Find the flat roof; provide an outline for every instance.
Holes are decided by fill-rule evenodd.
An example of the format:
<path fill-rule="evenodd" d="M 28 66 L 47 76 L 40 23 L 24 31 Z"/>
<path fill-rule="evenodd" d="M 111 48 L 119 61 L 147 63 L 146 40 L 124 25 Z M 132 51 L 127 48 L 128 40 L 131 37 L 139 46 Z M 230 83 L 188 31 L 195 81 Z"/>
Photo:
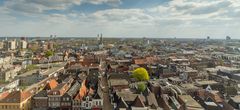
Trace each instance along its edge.
<path fill-rule="evenodd" d="M 128 81 L 125 79 L 110 79 L 109 81 L 111 86 L 125 85 L 129 85 Z"/>
<path fill-rule="evenodd" d="M 204 85 L 210 85 L 217 84 L 219 83 L 213 80 L 204 80 L 202 81 L 197 81 L 196 84 L 201 86 Z"/>
<path fill-rule="evenodd" d="M 186 83 L 188 84 L 183 84 L 179 85 L 183 88 L 190 89 L 197 89 L 199 88 L 194 85 L 195 84 L 190 83 Z"/>

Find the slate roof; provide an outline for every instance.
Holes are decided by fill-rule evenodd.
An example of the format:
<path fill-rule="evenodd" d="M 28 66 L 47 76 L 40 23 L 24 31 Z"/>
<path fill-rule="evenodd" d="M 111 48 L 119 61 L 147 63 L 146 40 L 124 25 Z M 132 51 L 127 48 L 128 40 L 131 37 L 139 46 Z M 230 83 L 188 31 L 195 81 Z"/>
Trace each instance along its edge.
<path fill-rule="evenodd" d="M 122 99 L 124 98 L 120 98 L 119 102 L 118 103 L 117 108 L 128 108 L 128 107 L 127 103 Z"/>
<path fill-rule="evenodd" d="M 81 86 L 79 82 L 77 81 L 76 81 L 73 86 L 69 89 L 67 93 L 72 97 L 75 95 L 76 95 L 76 94 L 79 90 Z"/>
<path fill-rule="evenodd" d="M 43 90 L 39 92 L 32 97 L 47 97 L 47 91 L 45 90 Z"/>

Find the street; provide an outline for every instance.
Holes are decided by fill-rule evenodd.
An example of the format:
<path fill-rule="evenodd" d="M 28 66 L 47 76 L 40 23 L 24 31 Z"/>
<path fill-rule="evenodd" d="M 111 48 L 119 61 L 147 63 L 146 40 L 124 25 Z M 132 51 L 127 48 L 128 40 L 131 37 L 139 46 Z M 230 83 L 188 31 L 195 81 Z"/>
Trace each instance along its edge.
<path fill-rule="evenodd" d="M 109 93 L 109 89 L 106 76 L 102 76 L 102 78 L 101 82 L 103 87 L 102 86 L 103 92 L 103 110 L 113 110 L 113 107 L 110 101 Z"/>

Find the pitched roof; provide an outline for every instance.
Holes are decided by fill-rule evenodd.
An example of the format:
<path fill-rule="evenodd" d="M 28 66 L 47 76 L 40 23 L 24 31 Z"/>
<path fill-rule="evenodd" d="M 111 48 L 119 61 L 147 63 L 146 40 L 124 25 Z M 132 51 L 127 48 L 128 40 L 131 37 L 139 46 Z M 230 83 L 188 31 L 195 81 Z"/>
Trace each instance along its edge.
<path fill-rule="evenodd" d="M 79 82 L 77 82 L 79 81 L 75 82 L 73 86 L 69 89 L 67 93 L 72 97 L 75 95 L 76 95 L 77 91 L 79 90 L 81 86 Z"/>
<path fill-rule="evenodd" d="M 139 65 L 143 64 L 146 64 L 147 60 L 145 59 L 134 59 L 134 63 L 137 64 L 141 64 Z"/>
<path fill-rule="evenodd" d="M 158 107 L 158 104 L 154 94 L 153 93 L 149 93 L 149 96 L 148 94 L 147 99 L 148 105 L 152 105 L 150 106 L 155 105 L 153 106 Z"/>
<path fill-rule="evenodd" d="M 9 92 L 7 91 L 3 91 L 5 92 L 0 93 L 0 100 L 5 98 L 5 97 L 9 95 Z"/>
<path fill-rule="evenodd" d="M 199 110 L 203 110 L 203 107 L 195 100 L 189 95 L 179 95 L 179 98 L 182 102 L 183 100 L 183 102 L 187 108 L 193 110 L 197 110 L 198 109 Z"/>
<path fill-rule="evenodd" d="M 120 98 L 120 99 L 117 105 L 117 108 L 128 108 L 128 107 L 127 103 L 122 99 L 124 98 Z"/>
<path fill-rule="evenodd" d="M 145 105 L 143 101 L 140 97 L 139 95 L 138 95 L 133 102 L 131 106 L 138 107 L 145 107 Z"/>
<path fill-rule="evenodd" d="M 47 97 L 47 91 L 45 90 L 43 90 L 34 95 L 34 97 Z"/>
<path fill-rule="evenodd" d="M 210 96 L 214 101 L 215 102 L 219 103 L 223 102 L 223 99 L 216 93 L 211 93 Z"/>
<path fill-rule="evenodd" d="M 51 79 L 47 85 L 46 84 L 46 88 L 51 90 L 55 88 L 56 86 L 57 88 L 58 83 L 55 79 Z"/>
<path fill-rule="evenodd" d="M 142 95 L 137 94 L 133 94 L 129 92 L 116 92 L 117 96 L 123 98 L 124 101 L 129 102 L 133 102 L 136 98 L 138 95 L 145 103 L 145 97 Z"/>
<path fill-rule="evenodd" d="M 237 95 L 231 98 L 235 103 L 236 103 L 240 104 L 240 95 Z"/>
<path fill-rule="evenodd" d="M 84 80 L 81 85 L 81 89 L 80 87 L 79 92 L 77 95 L 74 99 L 75 100 L 82 100 L 85 95 L 86 97 L 87 93 L 87 88 L 85 84 L 86 82 L 86 80 Z"/>
<path fill-rule="evenodd" d="M 9 95 L 4 98 L 5 99 L 0 100 L 0 102 L 5 103 L 21 103 L 21 102 L 26 100 L 27 99 L 32 96 L 31 92 L 29 91 L 23 91 L 25 92 L 21 91 L 14 91 L 10 93 L 9 94 Z"/>
<path fill-rule="evenodd" d="M 93 98 L 96 99 L 102 99 L 100 95 L 98 94 L 100 93 L 96 93 Z"/>
<path fill-rule="evenodd" d="M 153 104 L 149 106 L 151 107 L 149 108 L 153 109 L 157 109 L 157 106 L 154 104 Z"/>

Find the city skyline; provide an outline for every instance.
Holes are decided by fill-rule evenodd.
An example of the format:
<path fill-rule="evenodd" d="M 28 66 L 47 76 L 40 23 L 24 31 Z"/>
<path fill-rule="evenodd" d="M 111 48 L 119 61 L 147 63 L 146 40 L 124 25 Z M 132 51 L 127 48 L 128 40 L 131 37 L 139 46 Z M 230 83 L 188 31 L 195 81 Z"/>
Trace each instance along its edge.
<path fill-rule="evenodd" d="M 38 36 L 43 36 L 56 35 L 60 37 L 80 37 L 95 36 L 99 33 L 103 33 L 104 36 L 111 37 L 142 37 L 165 38 L 207 38 L 208 35 L 210 38 L 225 39 L 227 35 L 234 39 L 240 38 L 239 37 L 240 26 L 238 21 L 240 16 L 240 1 L 234 0 L 220 0 L 216 1 L 208 0 L 153 0 L 149 1 L 145 0 L 50 0 L 6 0 L 0 0 L 0 22 L 2 27 L 0 31 L 0 36 L 4 37 L 7 36 L 29 36 L 33 37 Z"/>

